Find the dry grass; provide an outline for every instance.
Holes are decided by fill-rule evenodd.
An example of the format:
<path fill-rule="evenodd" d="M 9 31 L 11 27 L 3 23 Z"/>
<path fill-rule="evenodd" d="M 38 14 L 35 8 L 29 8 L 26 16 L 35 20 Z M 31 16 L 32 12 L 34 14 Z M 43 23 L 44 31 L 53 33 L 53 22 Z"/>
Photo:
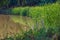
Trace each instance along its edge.
<path fill-rule="evenodd" d="M 18 33 L 22 33 L 22 31 L 24 31 L 29 30 L 29 26 L 21 24 L 17 22 L 15 22 L 10 18 L 12 18 L 11 15 L 0 15 L 0 40 L 2 37 L 2 39 L 7 36 L 9 37 L 12 36 L 12 37 Z"/>

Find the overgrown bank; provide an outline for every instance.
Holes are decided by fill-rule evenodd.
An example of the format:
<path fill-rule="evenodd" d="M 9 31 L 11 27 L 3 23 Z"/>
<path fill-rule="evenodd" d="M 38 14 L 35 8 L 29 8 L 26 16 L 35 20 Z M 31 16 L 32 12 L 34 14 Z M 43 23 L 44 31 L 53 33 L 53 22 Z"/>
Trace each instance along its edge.
<path fill-rule="evenodd" d="M 14 37 L 4 38 L 7 40 L 53 40 L 57 38 L 59 40 L 60 36 L 59 38 L 60 34 L 60 30 L 59 32 L 60 28 L 60 8 L 59 4 L 56 3 L 56 4 L 47 5 L 38 7 L 39 6 L 33 7 L 23 7 L 13 8 L 12 11 L 13 14 L 18 14 L 18 15 L 26 17 L 26 16 L 31 18 L 33 21 L 32 23 L 34 23 L 32 27 L 34 28 L 29 31 L 22 34 L 25 36 L 21 36 L 20 34 L 18 34 L 13 38 Z M 19 22 L 18 23 L 20 22 L 18 20 L 20 19 L 16 18 L 15 20 L 13 19 L 13 20 L 13 21 L 17 21 Z M 15 18 L 13 17 L 12 17 L 12 18 Z M 27 18 L 27 20 L 28 20 L 28 19 Z"/>
<path fill-rule="evenodd" d="M 34 23 L 34 26 L 31 26 L 34 28 L 32 29 L 28 32 L 24 33 L 24 37 L 20 40 L 54 40 L 54 39 L 58 40 L 56 39 L 60 40 L 59 37 L 60 39 L 60 30 L 59 32 L 60 28 L 60 20 L 59 22 L 60 18 L 60 8 L 59 4 L 56 3 L 56 4 L 47 5 L 38 7 L 39 6 L 33 7 L 23 7 L 13 8 L 12 11 L 14 14 L 19 14 L 20 16 L 24 16 L 31 17 Z M 17 38 L 20 39 L 21 37 L 18 36 Z M 19 37 L 20 38 L 18 38 L 18 37 Z"/>

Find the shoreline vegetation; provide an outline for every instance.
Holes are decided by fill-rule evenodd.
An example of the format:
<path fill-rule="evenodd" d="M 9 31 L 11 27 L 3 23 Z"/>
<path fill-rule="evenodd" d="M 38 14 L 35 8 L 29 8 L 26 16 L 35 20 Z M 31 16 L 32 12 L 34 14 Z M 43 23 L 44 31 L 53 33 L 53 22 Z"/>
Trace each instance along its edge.
<path fill-rule="evenodd" d="M 60 5 L 57 1 L 56 3 L 48 4 L 47 4 L 43 6 L 36 6 L 28 7 L 30 6 L 20 7 L 15 7 L 10 9 L 9 11 L 9 9 L 2 11 L 4 10 L 0 11 L 0 30 L 1 28 L 0 32 L 1 30 L 0 34 L 1 32 L 0 36 L 1 36 L 5 37 L 0 39 L 3 40 L 60 40 Z M 5 13 L 8 15 L 3 14 Z M 4 24 L 4 25 L 3 26 L 3 24 Z M 4 28 L 3 29 L 3 27 L 4 27 Z"/>

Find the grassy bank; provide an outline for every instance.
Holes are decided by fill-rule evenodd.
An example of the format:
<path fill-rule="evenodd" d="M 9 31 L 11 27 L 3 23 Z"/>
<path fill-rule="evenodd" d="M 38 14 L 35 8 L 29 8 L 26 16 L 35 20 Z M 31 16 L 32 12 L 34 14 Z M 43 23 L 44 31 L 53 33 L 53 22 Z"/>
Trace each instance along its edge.
<path fill-rule="evenodd" d="M 12 9 L 12 13 L 14 13 L 14 14 L 19 14 L 21 17 L 30 17 L 33 21 L 31 21 L 31 23 L 30 22 L 28 23 L 26 22 L 26 20 L 29 20 L 25 18 L 25 19 L 23 19 L 21 20 L 22 21 L 22 20 L 25 20 L 23 23 L 26 22 L 27 25 L 29 24 L 29 25 L 32 24 L 31 28 L 32 27 L 30 31 L 23 33 L 24 36 L 23 37 L 18 34 L 15 38 L 7 38 L 7 40 L 9 39 L 9 40 L 14 40 L 15 39 L 15 40 L 54 40 L 53 36 L 56 34 L 57 36 L 60 36 L 60 31 L 59 31 L 60 30 L 60 7 L 58 3 L 52 4 L 51 5 L 44 5 L 44 6 L 35 6 L 35 7 L 17 7 L 17 8 L 14 8 Z M 14 22 L 17 22 L 20 23 L 20 19 L 16 17 L 12 16 L 12 18 Z M 29 24 L 30 23 L 30 24 Z"/>
<path fill-rule="evenodd" d="M 13 8 L 12 11 L 14 14 L 19 14 L 20 16 L 24 16 L 31 17 L 33 20 L 38 22 L 39 21 L 44 20 L 44 26 L 48 27 L 49 26 L 53 26 L 53 27 L 57 25 L 59 20 L 60 20 L 59 18 L 60 16 L 60 8 L 59 4 L 55 3 L 57 4 L 54 4 L 42 6 L 38 7 L 40 6 L 32 7 L 21 7 Z"/>

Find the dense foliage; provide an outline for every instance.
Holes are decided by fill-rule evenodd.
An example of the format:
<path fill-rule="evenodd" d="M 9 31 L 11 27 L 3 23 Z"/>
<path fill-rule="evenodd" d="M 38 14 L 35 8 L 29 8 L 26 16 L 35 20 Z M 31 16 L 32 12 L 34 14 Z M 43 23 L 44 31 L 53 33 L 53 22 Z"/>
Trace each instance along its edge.
<path fill-rule="evenodd" d="M 59 10 L 60 12 L 60 8 L 59 4 L 53 4 L 51 5 L 44 6 L 42 7 L 37 7 L 39 6 L 35 7 L 23 7 L 13 8 L 12 12 L 15 14 L 20 14 L 22 16 L 26 16 L 30 17 L 34 20 L 36 21 L 34 22 L 38 21 L 36 22 L 41 22 L 43 24 L 40 24 L 45 26 L 43 27 L 49 27 L 47 26 L 52 27 L 54 27 L 59 26 L 60 22 L 59 23 L 60 18 L 59 20 L 60 14 Z M 42 21 L 43 19 L 43 23 Z"/>
<path fill-rule="evenodd" d="M 52 3 L 56 2 L 56 0 L 0 0 L 0 7 L 6 8 L 19 6 L 31 6 L 42 5 Z"/>
<path fill-rule="evenodd" d="M 17 34 L 14 37 L 11 36 L 11 37 L 5 37 L 3 40 L 55 40 L 56 39 L 56 40 L 60 40 L 60 5 L 59 5 L 58 1 L 59 2 L 59 0 L 57 0 L 58 2 L 56 2 L 56 0 L 19 0 L 17 1 L 17 0 L 2 0 L 0 1 L 0 7 L 3 6 L 5 7 L 6 6 L 7 7 L 13 6 L 14 8 L 12 8 L 9 10 L 7 9 L 7 12 L 6 11 L 5 12 L 9 14 L 10 13 L 10 14 L 15 14 L 15 15 L 23 16 L 23 17 L 30 17 L 33 20 L 33 23 L 32 23 L 34 26 L 32 26 L 32 28 L 29 31 L 23 32 L 23 34 L 21 35 L 20 34 Z M 16 7 L 16 6 L 26 6 L 26 7 Z M 14 21 L 19 20 L 18 18 Z M 40 5 L 44 5 L 44 6 L 40 6 Z M 39 6 L 36 6 L 36 5 L 39 5 Z M 30 6 L 33 6 L 33 7 L 30 7 Z M 54 3 L 55 1 L 56 3 Z M 51 3 L 53 3 L 52 5 Z M 1 11 L 0 12 L 1 12 Z M 9 12 L 9 13 L 8 12 Z M 12 17 L 13 18 L 13 17 Z M 32 21 L 31 22 L 32 22 Z"/>
<path fill-rule="evenodd" d="M 60 15 L 60 8 L 59 4 L 56 3 L 54 4 L 42 6 L 38 7 L 40 6 L 32 7 L 23 7 L 13 8 L 12 11 L 13 14 L 20 14 L 18 15 L 22 16 L 26 17 L 24 16 L 31 17 L 34 22 L 34 29 L 29 30 L 31 31 L 25 32 L 22 34 L 25 36 L 23 36 L 19 34 L 15 35 L 15 37 L 4 38 L 7 40 L 53 40 L 57 38 L 57 40 L 60 40 L 60 30 L 59 32 L 60 28 L 60 17 L 59 19 Z"/>

